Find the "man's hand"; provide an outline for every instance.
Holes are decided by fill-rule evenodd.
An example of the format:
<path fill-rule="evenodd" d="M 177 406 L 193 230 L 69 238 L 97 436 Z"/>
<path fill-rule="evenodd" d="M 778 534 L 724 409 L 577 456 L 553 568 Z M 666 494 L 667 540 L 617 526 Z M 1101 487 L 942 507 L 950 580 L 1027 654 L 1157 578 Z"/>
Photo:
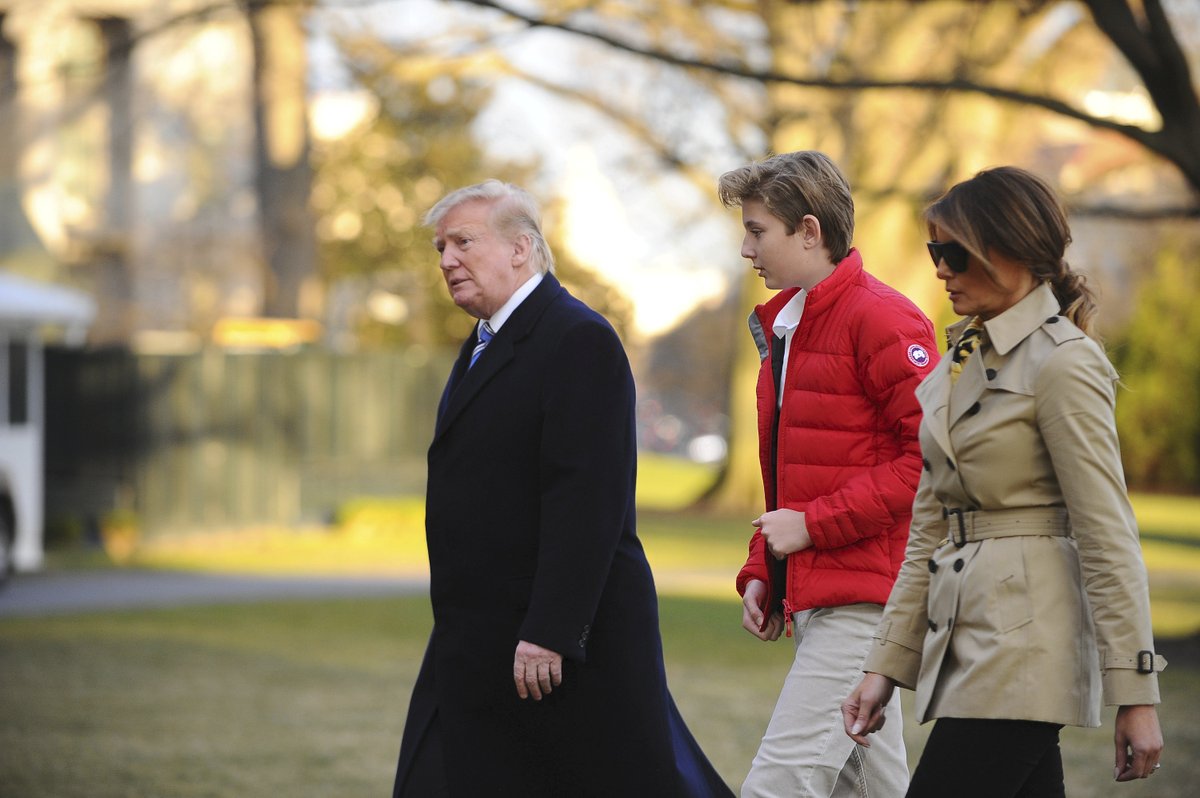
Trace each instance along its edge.
<path fill-rule="evenodd" d="M 753 526 L 758 527 L 767 546 L 772 555 L 781 560 L 790 554 L 811 547 L 812 541 L 806 526 L 804 513 L 786 509 L 778 509 L 764 514 L 752 522 Z"/>
<path fill-rule="evenodd" d="M 768 588 L 765 582 L 755 579 L 747 583 L 743 599 L 743 628 L 765 641 L 773 641 L 778 639 L 784 628 L 784 619 L 780 613 L 773 613 L 765 628 L 763 628 L 764 613 L 762 606 L 765 602 Z"/>
<path fill-rule="evenodd" d="M 877 673 L 867 673 L 858 685 L 845 700 L 842 705 L 842 710 L 845 732 L 858 744 L 865 747 L 871 747 L 866 735 L 882 729 L 886 721 L 885 709 L 894 691 L 895 683 L 889 678 Z"/>
<path fill-rule="evenodd" d="M 521 640 L 516 648 L 513 667 L 513 677 L 517 692 L 521 699 L 526 699 L 532 696 L 535 701 L 540 701 L 544 695 L 549 695 L 562 681 L 562 655 L 532 643 Z"/>

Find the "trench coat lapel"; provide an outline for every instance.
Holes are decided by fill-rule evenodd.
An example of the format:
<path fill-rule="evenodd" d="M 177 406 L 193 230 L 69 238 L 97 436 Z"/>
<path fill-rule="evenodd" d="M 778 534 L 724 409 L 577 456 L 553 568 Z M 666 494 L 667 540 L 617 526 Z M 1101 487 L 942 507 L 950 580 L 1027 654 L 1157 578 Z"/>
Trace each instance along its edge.
<path fill-rule="evenodd" d="M 984 394 L 993 384 L 989 377 L 1006 368 L 1009 353 L 1049 319 L 1058 319 L 1059 305 L 1048 283 L 1042 283 L 1008 310 L 984 323 L 984 333 L 979 350 L 967 360 L 957 383 L 950 393 L 947 431 L 951 428 L 980 401 Z M 957 341 L 969 320 L 950 327 L 947 331 Z"/>
<path fill-rule="evenodd" d="M 1006 356 L 1020 343 L 1046 322 L 1058 316 L 1060 312 L 1059 303 L 1048 283 L 1041 283 L 1029 294 L 1004 313 L 985 323 L 988 338 L 994 351 L 1001 356 Z"/>
<path fill-rule="evenodd" d="M 920 383 L 915 391 L 915 395 L 922 410 L 924 426 L 930 433 L 938 445 L 949 457 L 953 458 L 949 437 L 949 390 L 950 384 L 948 368 L 949 358 L 943 358 L 936 368 Z"/>
<path fill-rule="evenodd" d="M 949 404 L 947 420 L 947 429 L 952 428 L 980 399 L 987 386 L 984 346 L 988 345 L 985 332 L 984 341 L 980 342 L 980 348 L 966 360 L 958 380 L 949 392 Z"/>
<path fill-rule="evenodd" d="M 1007 311 L 984 323 L 986 350 L 983 345 L 967 361 L 957 383 L 952 385 L 950 378 L 951 351 L 971 319 L 965 318 L 946 328 L 947 355 L 918 387 L 915 392 L 931 435 L 953 464 L 958 465 L 950 437 L 950 430 L 981 398 L 990 385 L 985 355 L 994 359 L 996 367 L 1002 370 L 1009 353 L 1045 321 L 1059 313 L 1059 305 L 1049 284 L 1042 283 Z"/>
<path fill-rule="evenodd" d="M 476 340 L 474 334 L 465 342 L 448 384 L 444 410 L 439 414 L 434 437 L 435 443 L 493 378 L 514 360 L 517 345 L 533 331 L 537 321 L 553 299 L 563 292 L 560 283 L 550 274 L 546 274 L 536 288 L 515 310 L 488 345 L 486 350 L 473 367 L 466 368 Z"/>
<path fill-rule="evenodd" d="M 925 426 L 947 457 L 957 466 L 950 440 L 949 430 L 952 424 L 950 402 L 952 385 L 950 375 L 950 367 L 952 359 L 949 355 L 955 342 L 970 320 L 964 319 L 946 329 L 948 346 L 947 355 L 940 360 L 936 368 L 920 383 L 915 391 L 915 395 L 921 407 Z"/>

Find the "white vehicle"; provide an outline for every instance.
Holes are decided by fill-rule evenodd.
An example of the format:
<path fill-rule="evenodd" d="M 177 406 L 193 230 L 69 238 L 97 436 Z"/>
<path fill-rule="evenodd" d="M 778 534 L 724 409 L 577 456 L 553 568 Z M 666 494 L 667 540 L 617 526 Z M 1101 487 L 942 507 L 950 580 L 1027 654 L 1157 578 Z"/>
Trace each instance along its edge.
<path fill-rule="evenodd" d="M 16 518 L 11 496 L 11 489 L 5 474 L 0 473 L 0 589 L 6 584 L 13 571 L 13 557 L 12 553 L 15 541 L 15 526 Z"/>
<path fill-rule="evenodd" d="M 95 313 L 95 304 L 89 297 L 74 290 L 43 284 L 0 272 L 0 586 L 16 571 L 35 571 L 43 564 L 43 422 L 44 416 L 42 343 L 47 333 L 59 334 L 66 343 L 81 344 Z"/>

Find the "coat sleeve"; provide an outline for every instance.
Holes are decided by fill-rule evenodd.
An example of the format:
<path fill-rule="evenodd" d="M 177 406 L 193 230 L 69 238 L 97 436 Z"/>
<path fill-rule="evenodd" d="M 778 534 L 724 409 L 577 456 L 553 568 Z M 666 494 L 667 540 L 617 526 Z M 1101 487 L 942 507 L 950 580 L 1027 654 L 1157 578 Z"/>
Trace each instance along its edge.
<path fill-rule="evenodd" d="M 736 578 L 736 588 L 739 595 L 744 595 L 748 584 L 753 580 L 768 582 L 769 577 L 768 573 L 764 538 L 756 527 L 752 533 L 748 546 L 748 558 Z"/>
<path fill-rule="evenodd" d="M 554 359 L 554 373 L 548 376 L 542 399 L 543 418 L 539 458 L 540 519 L 536 570 L 529 607 L 520 631 L 520 638 L 578 660 L 585 659 L 585 640 L 607 581 L 615 551 L 626 526 L 632 524 L 631 512 L 636 470 L 636 446 L 634 432 L 634 389 L 628 361 L 615 331 L 599 320 L 573 325 L 563 336 Z"/>
<path fill-rule="evenodd" d="M 1123 473 L 1114 416 L 1116 374 L 1096 343 L 1083 338 L 1061 343 L 1040 371 L 1036 385 L 1037 423 L 1050 456 L 1067 507 L 1072 533 L 1078 545 L 1083 582 L 1096 631 L 1105 703 L 1109 705 L 1151 704 L 1159 701 L 1157 674 L 1138 672 L 1139 652 L 1153 652 L 1147 575 Z"/>
<path fill-rule="evenodd" d="M 918 434 L 921 411 L 915 396 L 915 388 L 937 363 L 937 357 L 932 324 L 914 309 L 909 313 L 885 312 L 877 309 L 866 313 L 859 351 L 859 374 L 864 392 L 876 405 L 879 422 L 876 433 L 888 441 L 879 449 L 890 454 L 875 465 L 854 475 L 835 491 L 810 501 L 805 508 L 805 521 L 815 549 L 834 549 L 893 529 L 911 513 L 914 493 L 921 473 L 921 458 Z M 920 347 L 925 357 L 914 357 L 914 346 Z"/>
<path fill-rule="evenodd" d="M 766 442 L 771 439 L 775 398 L 770 355 L 770 345 L 763 343 L 764 349 L 759 349 L 760 361 L 758 368 L 755 399 L 758 457 L 761 473 L 768 473 L 770 447 Z M 752 527 L 748 548 L 747 560 L 737 575 L 735 583 L 737 592 L 744 596 L 747 584 L 756 579 L 765 582 L 769 580 L 765 542 L 758 529 Z M 772 502 L 772 488 L 764 483 L 764 489 L 768 503 Z M 751 331 L 755 330 L 754 318 L 752 314 Z M 769 412 L 764 408 L 772 408 Z"/>
<path fill-rule="evenodd" d="M 919 484 L 913 506 L 913 517 L 904 559 L 875 636 L 875 643 L 869 651 L 863 666 L 863 671 L 883 674 L 907 689 L 915 689 L 921 665 L 924 640 L 928 625 L 929 561 L 939 542 L 945 537 L 946 523 L 941 517 L 942 505 L 933 493 L 931 481 L 923 476 Z"/>

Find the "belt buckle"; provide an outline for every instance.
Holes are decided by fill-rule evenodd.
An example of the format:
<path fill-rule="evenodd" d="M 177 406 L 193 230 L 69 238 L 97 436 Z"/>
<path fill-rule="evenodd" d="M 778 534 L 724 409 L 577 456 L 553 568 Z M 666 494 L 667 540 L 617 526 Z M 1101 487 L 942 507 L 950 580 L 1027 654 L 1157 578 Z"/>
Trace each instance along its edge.
<path fill-rule="evenodd" d="M 1154 667 L 1155 661 L 1153 652 L 1149 650 L 1142 650 L 1138 652 L 1137 661 L 1137 672 L 1143 674 L 1151 674 L 1155 672 Z"/>
<path fill-rule="evenodd" d="M 958 549 L 965 546 L 967 542 L 964 514 L 964 510 L 960 508 L 943 508 L 943 514 L 944 518 L 948 519 L 952 516 L 957 517 L 958 535 L 956 536 L 952 527 L 948 530 L 950 539 Z"/>

